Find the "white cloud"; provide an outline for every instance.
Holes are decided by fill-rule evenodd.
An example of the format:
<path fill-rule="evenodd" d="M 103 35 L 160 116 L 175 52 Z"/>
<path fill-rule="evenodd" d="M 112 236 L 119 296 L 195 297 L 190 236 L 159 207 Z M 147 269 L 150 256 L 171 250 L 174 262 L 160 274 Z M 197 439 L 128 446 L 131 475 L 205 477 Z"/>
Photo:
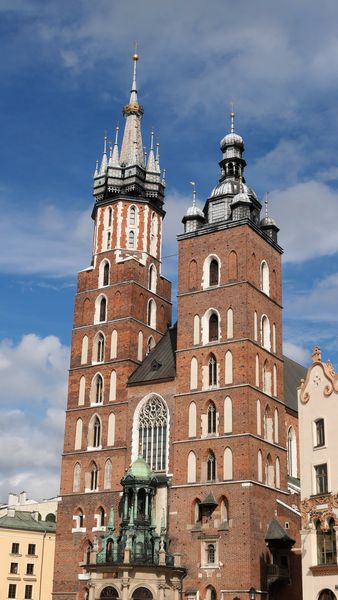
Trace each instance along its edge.
<path fill-rule="evenodd" d="M 287 340 L 283 342 L 283 354 L 289 358 L 305 366 L 309 364 L 310 359 L 310 355 L 309 350 L 293 342 Z"/>
<path fill-rule="evenodd" d="M 55 335 L 42 338 L 30 333 L 16 343 L 10 340 L 1 340 L 0 345 L 0 374 L 2 383 L 0 391 L 0 433 L 2 450 L 0 456 L 0 500 L 6 501 L 8 491 L 19 492 L 23 489 L 27 490 L 29 496 L 34 498 L 49 497 L 59 492 L 59 469 L 63 439 L 64 413 L 66 406 L 66 382 L 69 359 L 69 350 Z"/>
<path fill-rule="evenodd" d="M 338 323 L 337 301 L 338 297 L 338 272 L 325 278 L 316 280 L 310 289 L 297 290 L 293 290 L 287 293 L 287 303 L 290 308 L 288 311 L 288 318 L 293 320 L 298 319 L 330 324 L 328 325 L 332 328 L 332 323 Z"/>
<path fill-rule="evenodd" d="M 285 250 L 285 260 L 291 262 L 301 262 L 315 258 L 332 255 L 338 252 L 338 238 L 336 224 L 338 220 L 338 194 L 324 183 L 313 181 L 308 181 L 294 185 L 286 189 L 278 191 L 273 191 L 270 195 L 271 204 L 270 213 L 280 228 L 279 239 L 280 243 Z"/>

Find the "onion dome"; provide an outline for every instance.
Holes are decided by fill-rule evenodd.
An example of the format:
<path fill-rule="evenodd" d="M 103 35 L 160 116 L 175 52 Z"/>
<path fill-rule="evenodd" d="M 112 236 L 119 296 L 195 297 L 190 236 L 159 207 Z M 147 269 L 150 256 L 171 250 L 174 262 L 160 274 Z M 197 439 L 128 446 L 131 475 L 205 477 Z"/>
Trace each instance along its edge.
<path fill-rule="evenodd" d="M 265 203 L 265 216 L 261 219 L 260 223 L 260 227 L 263 232 L 267 235 L 274 241 L 277 243 L 277 236 L 279 229 L 274 219 L 268 215 L 268 193 L 266 194 Z"/>
<path fill-rule="evenodd" d="M 252 201 L 251 200 L 248 194 L 248 192 L 243 190 L 243 191 L 235 195 L 231 203 L 231 207 L 238 204 L 251 204 Z"/>
<path fill-rule="evenodd" d="M 226 195 L 234 196 L 240 192 L 240 181 L 232 179 L 227 179 L 229 180 L 224 180 L 218 183 L 211 191 L 210 198 Z M 254 190 L 245 184 L 242 184 L 242 188 L 244 192 L 251 196 L 255 199 L 257 199 L 256 192 L 255 194 Z"/>
<path fill-rule="evenodd" d="M 149 466 L 143 458 L 143 457 L 139 456 L 130 466 L 126 474 L 126 478 L 128 476 L 134 477 L 136 479 L 147 479 L 145 480 L 151 479 L 154 475 Z"/>
<path fill-rule="evenodd" d="M 196 191 L 195 182 L 190 182 L 193 187 L 193 199 L 192 204 L 187 210 L 182 220 L 185 227 L 185 232 L 195 231 L 199 226 L 205 223 L 205 217 L 204 213 L 201 209 L 196 206 Z"/>
<path fill-rule="evenodd" d="M 231 121 L 231 131 L 221 140 L 220 145 L 222 152 L 224 152 L 227 146 L 235 146 L 239 147 L 242 151 L 244 148 L 244 142 L 242 137 L 234 131 L 234 124 L 235 114 L 233 111 L 230 113 Z"/>
<path fill-rule="evenodd" d="M 260 226 L 263 228 L 266 227 L 277 226 L 275 220 L 269 216 L 265 216 L 260 222 Z"/>

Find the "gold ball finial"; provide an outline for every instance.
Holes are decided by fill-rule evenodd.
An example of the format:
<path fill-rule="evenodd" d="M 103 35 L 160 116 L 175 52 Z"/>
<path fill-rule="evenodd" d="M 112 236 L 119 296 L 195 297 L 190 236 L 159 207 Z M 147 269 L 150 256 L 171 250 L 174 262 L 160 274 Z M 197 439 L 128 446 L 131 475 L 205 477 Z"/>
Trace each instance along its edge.
<path fill-rule="evenodd" d="M 135 61 L 138 61 L 139 59 L 139 55 L 136 53 L 134 53 L 132 58 L 134 62 Z"/>

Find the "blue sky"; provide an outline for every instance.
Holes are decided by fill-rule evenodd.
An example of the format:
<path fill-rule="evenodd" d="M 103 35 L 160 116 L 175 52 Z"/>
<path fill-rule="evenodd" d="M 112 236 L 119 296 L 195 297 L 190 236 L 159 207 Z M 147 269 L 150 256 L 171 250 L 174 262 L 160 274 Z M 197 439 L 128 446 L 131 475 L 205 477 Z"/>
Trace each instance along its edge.
<path fill-rule="evenodd" d="M 212 0 L 162 1 L 67 0 L 0 0 L 1 87 L 0 102 L 0 195 L 1 211 L 0 234 L 0 371 L 3 379 L 0 394 L 1 437 L 5 450 L 0 453 L 0 499 L 5 500 L 8 491 L 26 489 L 31 496 L 50 496 L 58 492 L 59 458 L 62 440 L 68 362 L 76 272 L 89 264 L 92 226 L 90 217 L 92 176 L 96 159 L 101 157 L 104 130 L 111 139 L 117 121 L 123 126 L 122 107 L 130 95 L 132 42 L 138 39 L 140 58 L 138 73 L 139 97 L 144 106 L 143 141 L 148 145 L 152 125 L 160 139 L 161 166 L 167 170 L 167 189 L 164 255 L 176 254 L 175 234 L 181 231 L 180 221 L 190 201 L 190 181 L 196 181 L 199 201 L 203 203 L 218 179 L 219 141 L 228 130 L 230 102 L 235 104 L 237 131 L 245 138 L 246 177 L 261 199 L 270 191 L 270 212 L 280 227 L 280 241 L 284 248 L 284 345 L 286 354 L 308 365 L 313 344 L 321 345 L 324 358 L 338 364 L 337 322 L 338 274 L 338 151 L 337 95 L 338 91 L 337 1 L 289 0 L 277 4 L 267 0 Z M 164 273 L 175 280 L 176 265 L 174 256 L 164 262 Z"/>

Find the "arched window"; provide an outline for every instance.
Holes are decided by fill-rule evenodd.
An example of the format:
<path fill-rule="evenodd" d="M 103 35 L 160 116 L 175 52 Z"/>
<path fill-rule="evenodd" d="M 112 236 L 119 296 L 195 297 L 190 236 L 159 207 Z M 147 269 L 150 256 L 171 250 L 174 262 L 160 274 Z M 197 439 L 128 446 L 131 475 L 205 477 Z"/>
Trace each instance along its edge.
<path fill-rule="evenodd" d="M 82 340 L 81 357 L 81 364 L 86 364 L 88 360 L 88 336 L 85 335 Z"/>
<path fill-rule="evenodd" d="M 258 337 L 258 316 L 256 311 L 254 311 L 254 340 L 257 341 Z"/>
<path fill-rule="evenodd" d="M 107 459 L 105 463 L 104 472 L 104 489 L 111 489 L 112 483 L 112 463 L 110 459 Z"/>
<path fill-rule="evenodd" d="M 198 315 L 195 315 L 194 317 L 193 330 L 193 343 L 194 345 L 198 345 L 200 342 L 200 319 Z"/>
<path fill-rule="evenodd" d="M 83 375 L 80 379 L 79 386 L 79 392 L 78 401 L 78 405 L 84 405 L 85 401 L 85 378 Z"/>
<path fill-rule="evenodd" d="M 91 396 L 91 403 L 96 404 L 101 404 L 103 401 L 103 379 L 101 375 L 97 374 L 94 378 L 92 383 Z"/>
<path fill-rule="evenodd" d="M 275 443 L 278 443 L 279 441 L 279 415 L 278 410 L 279 409 L 275 408 L 274 413 L 274 439 Z"/>
<path fill-rule="evenodd" d="M 233 476 L 233 455 L 231 450 L 228 446 L 224 451 L 224 458 L 223 456 L 224 462 L 224 480 L 232 480 Z"/>
<path fill-rule="evenodd" d="M 128 239 L 128 246 L 131 250 L 132 249 L 135 247 L 135 234 L 134 230 L 130 230 L 129 232 Z"/>
<path fill-rule="evenodd" d="M 262 384 L 263 390 L 266 394 L 271 395 L 271 372 L 268 368 L 268 364 L 267 359 L 264 363 L 263 367 L 262 378 Z"/>
<path fill-rule="evenodd" d="M 196 437 L 196 406 L 195 402 L 191 402 L 189 406 L 188 428 L 188 437 Z"/>
<path fill-rule="evenodd" d="M 212 313 L 209 319 L 209 342 L 218 341 L 219 337 L 219 327 L 218 316 L 216 313 Z"/>
<path fill-rule="evenodd" d="M 137 429 L 138 429 L 138 451 L 153 471 L 165 471 L 167 466 L 167 446 L 168 424 L 168 412 L 164 402 L 158 395 L 151 395 L 149 399 L 143 405 L 138 417 Z"/>
<path fill-rule="evenodd" d="M 156 293 L 156 269 L 154 265 L 152 263 L 149 268 L 149 272 L 148 287 L 151 292 Z"/>
<path fill-rule="evenodd" d="M 147 356 L 155 346 L 155 341 L 153 337 L 151 336 L 150 336 L 147 342 Z"/>
<path fill-rule="evenodd" d="M 131 226 L 135 226 L 136 224 L 136 208 L 133 206 L 131 206 L 129 210 L 129 225 Z"/>
<path fill-rule="evenodd" d="M 113 446 L 115 441 L 115 417 L 114 413 L 109 414 L 108 423 L 107 442 L 108 447 L 109 446 Z"/>
<path fill-rule="evenodd" d="M 212 353 L 209 358 L 208 365 L 208 379 L 209 387 L 216 386 L 217 384 L 217 362 L 215 357 Z"/>
<path fill-rule="evenodd" d="M 295 430 L 291 427 L 289 427 L 287 437 L 287 453 L 288 471 L 288 475 L 291 477 L 297 478 L 298 474 L 297 461 L 297 443 Z"/>
<path fill-rule="evenodd" d="M 156 254 L 157 248 L 157 227 L 158 225 L 155 213 L 153 211 L 151 219 L 150 244 L 150 251 L 153 256 L 157 255 Z"/>
<path fill-rule="evenodd" d="M 75 515 L 73 518 L 75 522 L 75 528 L 78 529 L 83 528 L 84 522 L 84 516 L 83 512 L 81 508 L 78 508 L 75 513 Z"/>
<path fill-rule="evenodd" d="M 189 268 L 189 289 L 194 291 L 197 287 L 197 263 L 194 259 L 190 261 Z"/>
<path fill-rule="evenodd" d="M 195 525 L 196 524 L 200 523 L 201 519 L 201 514 L 200 505 L 201 501 L 197 498 L 193 501 L 192 506 L 192 521 Z"/>
<path fill-rule="evenodd" d="M 111 373 L 110 378 L 109 401 L 110 402 L 115 401 L 116 399 L 116 372 L 114 369 Z"/>
<path fill-rule="evenodd" d="M 316 526 L 317 548 L 317 556 L 319 565 L 324 564 L 336 564 L 337 560 L 336 546 L 336 542 L 335 521 L 331 518 L 329 521 L 327 528 L 323 529 L 319 520 L 317 521 Z"/>
<path fill-rule="evenodd" d="M 102 280 L 101 278 L 102 284 L 100 285 L 104 286 L 108 286 L 109 285 L 110 271 L 110 266 L 108 261 L 104 261 L 100 266 L 102 270 Z"/>
<path fill-rule="evenodd" d="M 99 321 L 102 322 L 106 320 L 107 305 L 107 301 L 105 297 L 103 297 L 105 296 L 101 297 L 99 305 Z"/>
<path fill-rule="evenodd" d="M 110 207 L 108 207 L 106 211 L 106 227 L 108 227 L 108 228 L 112 226 L 112 208 Z"/>
<path fill-rule="evenodd" d="M 318 600 L 337 600 L 337 598 L 335 594 L 329 589 L 325 588 L 327 589 L 322 590 L 319 595 L 318 598 Z"/>
<path fill-rule="evenodd" d="M 137 359 L 140 361 L 142 361 L 143 357 L 143 332 L 141 331 L 139 331 L 138 336 L 138 342 Z"/>
<path fill-rule="evenodd" d="M 272 460 L 270 453 L 267 455 L 266 464 L 265 482 L 267 486 L 274 487 L 275 487 L 275 477 L 274 468 Z"/>
<path fill-rule="evenodd" d="M 261 404 L 259 398 L 256 403 L 256 411 L 257 429 L 257 435 L 261 436 Z"/>
<path fill-rule="evenodd" d="M 115 358 L 117 357 L 117 345 L 118 335 L 116 330 L 113 330 L 111 336 L 111 347 L 110 358 L 114 359 Z"/>
<path fill-rule="evenodd" d="M 195 452 L 191 451 L 188 456 L 187 473 L 187 482 L 190 483 L 195 483 L 196 481 L 196 457 Z"/>
<path fill-rule="evenodd" d="M 227 312 L 227 337 L 228 339 L 232 339 L 234 335 L 233 326 L 233 309 L 231 308 L 229 308 Z"/>
<path fill-rule="evenodd" d="M 275 323 L 273 323 L 272 332 L 272 352 L 276 353 L 276 327 Z"/>
<path fill-rule="evenodd" d="M 153 600 L 153 596 L 149 589 L 143 587 L 139 587 L 133 592 L 132 596 L 132 600 Z"/>
<path fill-rule="evenodd" d="M 265 439 L 270 442 L 273 442 L 273 421 L 270 407 L 267 405 L 265 409 L 264 416 L 264 439 Z"/>
<path fill-rule="evenodd" d="M 227 396 L 224 401 L 224 433 L 227 434 L 231 433 L 233 429 L 232 420 L 232 402 L 231 397 Z"/>
<path fill-rule="evenodd" d="M 273 366 L 273 394 L 276 398 L 277 396 L 277 368 L 275 364 Z"/>
<path fill-rule="evenodd" d="M 74 447 L 75 450 L 80 450 L 82 446 L 82 429 L 83 423 L 81 418 L 78 418 L 76 422 L 75 442 Z"/>
<path fill-rule="evenodd" d="M 106 237 L 106 250 L 112 249 L 111 248 L 111 231 L 108 231 Z"/>
<path fill-rule="evenodd" d="M 97 363 L 105 361 L 104 360 L 105 340 L 104 336 L 101 331 L 95 336 L 94 340 L 93 349 L 93 362 L 97 362 Z"/>
<path fill-rule="evenodd" d="M 280 461 L 278 457 L 276 459 L 275 469 L 276 479 L 276 487 L 279 488 L 280 488 Z"/>
<path fill-rule="evenodd" d="M 210 481 L 215 481 L 216 477 L 216 462 L 214 454 L 211 450 L 209 453 L 207 459 L 207 480 Z"/>
<path fill-rule="evenodd" d="M 263 482 L 263 462 L 261 449 L 260 451 L 259 449 L 257 458 L 258 462 L 258 475 L 257 477 L 259 482 Z"/>
<path fill-rule="evenodd" d="M 216 432 L 216 410 L 215 406 L 213 402 L 210 402 L 208 406 L 207 413 L 207 431 L 209 435 L 211 434 L 215 434 Z"/>
<path fill-rule="evenodd" d="M 259 372 L 259 356 L 260 355 L 256 354 L 255 365 L 255 383 L 256 387 L 259 387 L 260 383 Z"/>
<path fill-rule="evenodd" d="M 210 261 L 209 270 L 209 285 L 211 286 L 215 286 L 219 284 L 219 266 L 218 261 L 214 258 Z"/>
<path fill-rule="evenodd" d="M 198 385 L 198 362 L 196 357 L 192 357 L 191 361 L 190 370 L 190 389 L 193 390 L 197 389 Z"/>
<path fill-rule="evenodd" d="M 264 259 L 261 263 L 260 272 L 260 287 L 263 292 L 268 295 L 269 295 L 270 292 L 269 287 L 270 289 L 269 278 L 269 268 L 267 263 Z"/>
<path fill-rule="evenodd" d="M 154 329 L 156 329 L 156 304 L 154 300 L 150 299 L 148 303 L 148 307 L 147 322 L 148 326 Z"/>
<path fill-rule="evenodd" d="M 101 592 L 100 596 L 100 600 L 117 600 L 119 596 L 117 590 L 111 586 L 107 586 L 109 587 L 105 587 Z"/>
<path fill-rule="evenodd" d="M 222 497 L 220 501 L 220 507 L 221 519 L 221 523 L 227 523 L 229 520 L 229 511 L 228 502 L 226 498 L 224 497 Z"/>
<path fill-rule="evenodd" d="M 227 351 L 225 355 L 225 384 L 232 384 L 233 382 L 233 364 L 232 355 L 231 351 Z"/>
<path fill-rule="evenodd" d="M 261 325 L 261 343 L 263 347 L 269 351 L 271 350 L 270 333 L 270 323 L 268 317 L 265 315 L 262 316 Z"/>
<path fill-rule="evenodd" d="M 93 491 L 97 491 L 98 485 L 98 470 L 97 466 L 95 462 L 93 462 L 91 467 L 90 474 L 90 490 Z"/>
<path fill-rule="evenodd" d="M 98 417 L 96 417 L 94 421 L 93 428 L 93 447 L 97 448 L 98 447 L 100 446 L 101 442 L 101 423 Z"/>
<path fill-rule="evenodd" d="M 229 255 L 228 266 L 228 267 L 229 280 L 237 280 L 238 278 L 238 266 L 237 255 L 235 251 L 231 251 Z"/>
<path fill-rule="evenodd" d="M 78 463 L 76 463 L 74 467 L 73 478 L 73 492 L 79 492 L 80 490 L 81 469 L 81 465 Z"/>
<path fill-rule="evenodd" d="M 215 562 L 215 545 L 210 543 L 210 544 L 207 545 L 207 564 L 214 564 Z"/>

